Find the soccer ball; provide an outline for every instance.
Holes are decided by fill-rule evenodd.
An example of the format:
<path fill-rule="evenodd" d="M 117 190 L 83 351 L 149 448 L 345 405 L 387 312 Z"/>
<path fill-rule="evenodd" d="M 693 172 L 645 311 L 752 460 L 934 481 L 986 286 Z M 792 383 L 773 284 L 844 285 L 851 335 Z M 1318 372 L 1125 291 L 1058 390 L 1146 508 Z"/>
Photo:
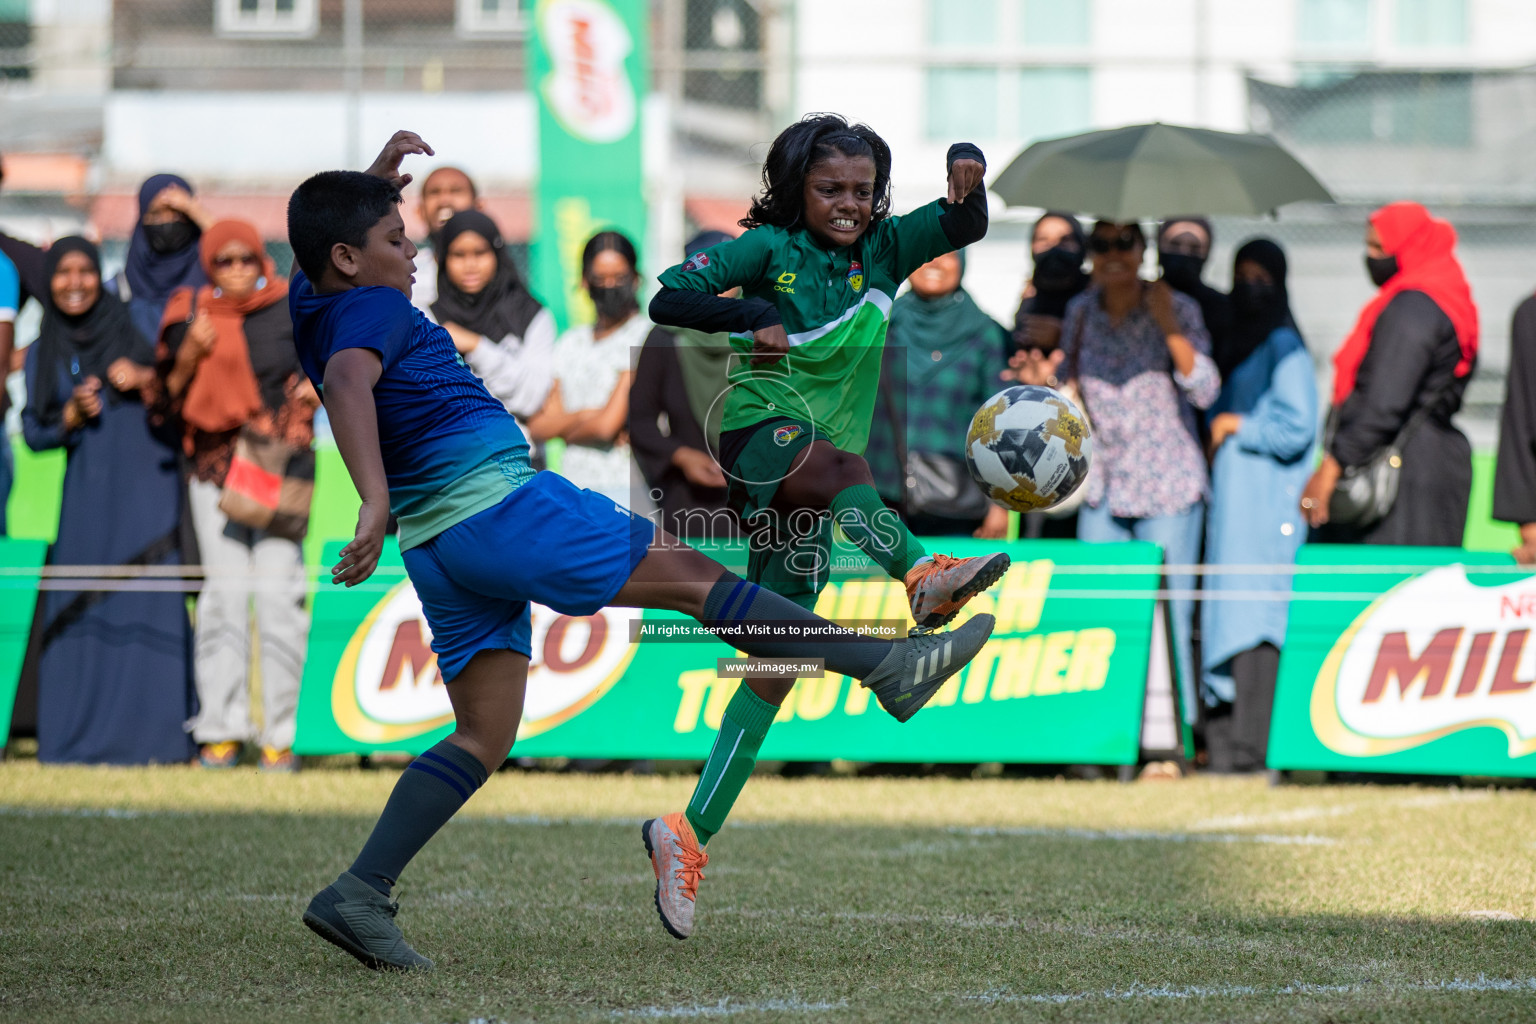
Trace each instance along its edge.
<path fill-rule="evenodd" d="M 1087 479 L 1093 443 L 1087 420 L 1075 404 L 1059 391 L 1043 386 L 1023 385 L 1008 388 L 991 397 L 976 413 L 967 432 L 965 456 L 971 475 L 991 499 L 1019 512 L 1041 511 L 1064 502 Z"/>

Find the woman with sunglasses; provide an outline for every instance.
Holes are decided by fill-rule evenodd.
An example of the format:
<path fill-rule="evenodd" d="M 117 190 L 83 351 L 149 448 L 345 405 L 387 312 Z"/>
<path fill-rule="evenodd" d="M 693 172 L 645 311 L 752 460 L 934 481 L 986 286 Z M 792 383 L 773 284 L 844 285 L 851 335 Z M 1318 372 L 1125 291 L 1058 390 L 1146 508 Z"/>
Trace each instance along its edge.
<path fill-rule="evenodd" d="M 1168 565 L 1189 567 L 1199 559 L 1207 483 L 1206 461 L 1200 444 L 1196 410 L 1208 409 L 1219 395 L 1220 381 L 1197 303 L 1162 281 L 1148 284 L 1139 277 L 1147 244 L 1139 224 L 1095 223 L 1089 241 L 1093 285 L 1068 303 L 1062 331 L 1062 359 L 1055 373 L 1076 383 L 1094 430 L 1095 464 L 1078 522 L 1078 539 L 1090 542 L 1150 541 L 1161 545 Z M 1184 595 L 1170 601 L 1183 716 L 1192 723 L 1195 709 L 1194 670 L 1191 648 L 1192 600 Z M 1188 594 L 1196 584 L 1192 574 L 1181 572 L 1166 576 L 1168 589 Z"/>
<path fill-rule="evenodd" d="M 210 284 L 176 291 L 167 302 L 157 355 L 165 410 L 183 423 L 183 448 L 190 463 L 189 506 L 206 578 L 197 602 L 195 677 L 201 706 L 192 728 L 206 767 L 233 767 L 240 759 L 242 744 L 258 738 L 262 770 L 293 771 L 299 766 L 291 751 L 308 624 L 304 606 L 306 580 L 299 536 L 281 535 L 231 521 L 220 504 L 240 433 L 278 439 L 294 450 L 310 448 L 318 397 L 299 366 L 286 299 L 288 287 L 266 256 L 256 227 L 241 220 L 213 223 L 200 239 L 200 259 Z M 249 704 L 250 623 L 248 609 L 253 600 L 259 636 L 264 716 L 259 738 L 252 725 Z"/>

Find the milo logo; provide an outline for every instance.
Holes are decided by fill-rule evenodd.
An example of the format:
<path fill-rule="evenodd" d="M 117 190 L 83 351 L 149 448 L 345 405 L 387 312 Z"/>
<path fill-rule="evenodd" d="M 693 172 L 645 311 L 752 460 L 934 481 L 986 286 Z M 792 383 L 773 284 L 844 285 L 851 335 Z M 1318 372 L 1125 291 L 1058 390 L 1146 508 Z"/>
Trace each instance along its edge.
<path fill-rule="evenodd" d="M 624 63 L 634 44 L 626 25 L 610 5 L 602 0 L 545 0 L 538 5 L 537 28 L 553 66 L 539 86 L 550 110 L 569 134 L 593 143 L 611 143 L 628 136 L 636 124 L 637 100 Z"/>
<path fill-rule="evenodd" d="M 331 687 L 332 715 L 343 733 L 360 742 L 381 744 L 404 741 L 436 730 L 453 721 L 452 709 L 431 644 L 432 635 L 414 588 L 406 580 L 389 591 L 370 612 L 347 643 Z M 620 677 L 632 657 L 629 620 L 640 613 L 626 609 L 603 609 L 591 616 L 567 616 L 535 603 L 532 607 L 532 655 L 519 738 L 530 737 L 567 721 L 599 699 Z"/>
<path fill-rule="evenodd" d="M 1529 641 L 1536 604 L 1536 580 L 1526 579 L 1494 588 L 1471 584 L 1462 566 L 1446 566 L 1405 581 L 1375 600 L 1335 643 L 1315 681 L 1309 711 L 1316 736 L 1332 751 L 1357 756 L 1376 756 L 1406 750 L 1466 729 L 1493 728 L 1505 733 L 1510 758 L 1536 752 L 1536 646 Z"/>

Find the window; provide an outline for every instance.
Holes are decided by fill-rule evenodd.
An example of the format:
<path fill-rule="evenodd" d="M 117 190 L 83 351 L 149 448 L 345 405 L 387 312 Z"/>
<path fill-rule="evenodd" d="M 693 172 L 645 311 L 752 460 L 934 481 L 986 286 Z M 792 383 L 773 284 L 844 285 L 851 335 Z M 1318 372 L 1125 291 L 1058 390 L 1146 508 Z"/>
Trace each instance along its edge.
<path fill-rule="evenodd" d="M 963 5 L 941 0 L 930 0 L 929 7 L 928 41 L 935 47 L 952 49 L 994 47 L 998 44 L 1000 35 L 998 28 L 999 13 L 997 0 L 968 0 Z"/>
<path fill-rule="evenodd" d="M 1091 0 L 1023 0 L 1022 40 L 1026 46 L 1043 48 L 1060 47 L 1087 47 L 1090 41 Z"/>
<path fill-rule="evenodd" d="M 991 68 L 930 68 L 927 77 L 927 134 L 929 138 L 941 140 L 980 139 L 996 138 L 998 128 L 998 70 Z"/>
<path fill-rule="evenodd" d="M 985 140 L 1029 141 L 1086 130 L 1091 125 L 1091 70 L 1084 67 L 1064 67 L 1009 69 L 940 67 L 928 70 L 926 137 L 934 141 Z"/>
<path fill-rule="evenodd" d="M 1396 21 L 1396 41 L 1400 46 L 1415 48 L 1438 48 L 1462 46 L 1467 43 L 1467 22 L 1465 0 L 1397 0 Z"/>
<path fill-rule="evenodd" d="M 1018 74 L 1018 132 L 1026 142 L 1085 131 L 1091 126 L 1091 70 L 1083 67 L 1023 68 Z"/>
<path fill-rule="evenodd" d="M 268 36 L 313 36 L 318 28 L 318 10 L 316 0 L 217 0 L 215 8 L 217 29 L 220 34 Z"/>
<path fill-rule="evenodd" d="M 937 49 L 992 49 L 1019 43 L 1030 48 L 1062 48 L 1085 47 L 1090 43 L 1092 0 L 965 0 L 964 4 L 950 0 L 929 0 L 926 42 Z"/>
<path fill-rule="evenodd" d="M 1297 41 L 1300 47 L 1314 50 L 1367 49 L 1371 42 L 1371 0 L 1300 0 L 1297 17 Z"/>
<path fill-rule="evenodd" d="M 456 0 L 456 28 L 461 35 L 507 35 L 524 33 L 528 28 L 528 9 L 531 5 L 531 0 Z"/>
<path fill-rule="evenodd" d="M 0 80 L 28 78 L 30 72 L 28 58 L 28 50 L 32 35 L 27 0 L 0 0 Z"/>
<path fill-rule="evenodd" d="M 1473 144 L 1473 76 L 1464 72 L 1396 72 L 1360 74 L 1293 88 L 1250 81 L 1250 94 L 1266 112 L 1277 135 L 1308 145 L 1350 147 L 1376 145 L 1439 148 L 1465 148 Z"/>

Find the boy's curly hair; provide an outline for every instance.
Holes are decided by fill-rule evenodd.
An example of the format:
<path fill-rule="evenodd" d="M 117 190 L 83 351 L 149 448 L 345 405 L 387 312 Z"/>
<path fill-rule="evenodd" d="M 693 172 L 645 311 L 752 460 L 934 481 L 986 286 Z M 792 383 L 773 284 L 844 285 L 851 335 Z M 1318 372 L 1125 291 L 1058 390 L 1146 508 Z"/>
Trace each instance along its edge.
<path fill-rule="evenodd" d="M 803 217 L 803 193 L 805 180 L 810 170 L 819 163 L 835 155 L 870 158 L 876 166 L 871 224 L 877 223 L 889 215 L 891 153 L 888 145 L 873 129 L 863 124 L 852 124 L 836 113 L 813 113 L 806 116 L 780 133 L 771 146 L 763 167 L 763 191 L 753 200 L 748 216 L 739 221 L 740 226 L 748 229 L 765 225 L 794 228 Z"/>

